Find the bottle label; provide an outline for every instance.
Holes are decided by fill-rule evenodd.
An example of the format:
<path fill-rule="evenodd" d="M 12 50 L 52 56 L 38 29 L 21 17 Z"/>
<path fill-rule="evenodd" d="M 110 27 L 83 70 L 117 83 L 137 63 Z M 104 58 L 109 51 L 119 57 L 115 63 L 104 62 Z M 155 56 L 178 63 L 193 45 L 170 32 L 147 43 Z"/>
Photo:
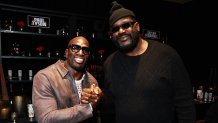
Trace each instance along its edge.
<path fill-rule="evenodd" d="M 208 95 L 208 102 L 211 102 L 213 98 L 213 93 L 210 92 Z"/>
<path fill-rule="evenodd" d="M 11 80 L 12 80 L 12 70 L 8 70 L 8 79 Z"/>
<path fill-rule="evenodd" d="M 22 78 L 22 70 L 18 70 L 18 79 L 21 80 Z"/>
<path fill-rule="evenodd" d="M 208 100 L 208 95 L 209 97 L 208 92 L 205 92 L 204 95 L 204 102 L 206 103 Z"/>
<path fill-rule="evenodd" d="M 197 90 L 197 99 L 200 101 L 204 100 L 203 99 L 203 91 L 201 90 Z"/>
<path fill-rule="evenodd" d="M 30 118 L 34 117 L 34 115 L 33 104 L 27 104 L 28 114 L 29 119 Z"/>
<path fill-rule="evenodd" d="M 32 76 L 33 74 L 32 70 L 29 70 L 29 80 L 32 80 Z"/>

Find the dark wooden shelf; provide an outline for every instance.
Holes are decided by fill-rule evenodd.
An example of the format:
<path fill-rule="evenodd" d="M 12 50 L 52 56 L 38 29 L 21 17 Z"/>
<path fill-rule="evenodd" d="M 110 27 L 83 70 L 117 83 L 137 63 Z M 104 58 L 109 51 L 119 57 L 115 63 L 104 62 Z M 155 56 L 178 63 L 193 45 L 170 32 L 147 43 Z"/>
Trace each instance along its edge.
<path fill-rule="evenodd" d="M 7 80 L 8 83 L 14 83 L 12 84 L 17 83 L 19 84 L 20 83 L 32 83 L 32 80 L 23 79 L 21 80 L 15 79 L 17 80 Z"/>
<path fill-rule="evenodd" d="M 54 34 L 40 33 L 32 32 L 18 31 L 2 30 L 0 30 L 0 32 L 4 33 L 8 34 L 6 33 L 11 34 L 19 34 L 30 35 L 43 36 L 56 37 L 67 37 L 65 38 L 73 37 L 70 35 L 60 35 Z"/>
<path fill-rule="evenodd" d="M 30 56 L 1 56 L 1 58 L 6 59 L 31 59 L 38 60 L 36 59 L 40 60 L 44 60 L 42 59 L 47 60 L 57 60 L 60 58 L 54 57 L 44 57 Z"/>

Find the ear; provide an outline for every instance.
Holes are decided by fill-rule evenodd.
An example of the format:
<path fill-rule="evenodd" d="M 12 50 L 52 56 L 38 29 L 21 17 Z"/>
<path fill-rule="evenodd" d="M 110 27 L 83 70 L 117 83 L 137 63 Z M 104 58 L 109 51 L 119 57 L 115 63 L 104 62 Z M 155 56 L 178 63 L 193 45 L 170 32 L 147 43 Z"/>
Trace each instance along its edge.
<path fill-rule="evenodd" d="M 135 24 L 136 28 L 138 31 L 139 33 L 140 31 L 140 25 L 137 21 Z"/>
<path fill-rule="evenodd" d="M 68 51 L 69 53 L 69 49 L 65 49 L 65 57 L 68 58 L 68 53 L 69 55 Z"/>
<path fill-rule="evenodd" d="M 110 31 L 108 33 L 109 38 L 110 37 L 114 34 Z"/>

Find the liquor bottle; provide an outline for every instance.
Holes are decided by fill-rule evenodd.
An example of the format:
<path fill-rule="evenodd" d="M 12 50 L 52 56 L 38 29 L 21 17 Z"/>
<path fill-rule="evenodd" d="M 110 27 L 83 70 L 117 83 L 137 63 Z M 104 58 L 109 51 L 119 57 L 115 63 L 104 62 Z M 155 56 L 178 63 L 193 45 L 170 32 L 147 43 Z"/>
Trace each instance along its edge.
<path fill-rule="evenodd" d="M 32 80 L 33 72 L 32 70 L 28 70 L 29 81 L 30 80 Z"/>
<path fill-rule="evenodd" d="M 27 108 L 28 116 L 30 119 L 31 121 L 34 116 L 34 111 L 32 101 L 30 98 L 27 104 Z"/>
<path fill-rule="evenodd" d="M 14 27 L 13 20 L 11 19 L 8 26 L 10 31 L 13 31 L 14 29 Z"/>
<path fill-rule="evenodd" d="M 197 96 L 196 94 L 197 98 L 198 103 L 202 103 L 203 102 L 204 92 L 204 88 L 201 84 L 201 87 L 200 85 L 197 91 Z"/>
<path fill-rule="evenodd" d="M 209 81 L 205 83 L 204 88 L 204 103 L 211 103 L 211 102 L 213 98 L 213 83 L 212 85 L 211 81 Z"/>
<path fill-rule="evenodd" d="M 2 100 L 0 96 L 0 123 L 3 119 L 3 121 L 9 119 L 10 115 L 10 105 L 8 100 Z"/>
<path fill-rule="evenodd" d="M 10 84 L 10 89 L 9 93 L 10 91 L 9 97 L 10 109 L 10 113 L 11 121 L 16 122 L 17 117 L 17 113 L 16 113 L 15 109 L 14 105 L 15 107 L 14 102 L 14 95 L 13 86 L 14 85 Z"/>
<path fill-rule="evenodd" d="M 208 102 L 209 94 L 208 90 L 209 89 L 205 88 L 204 95 L 204 100 L 203 98 L 205 104 L 206 103 Z"/>
<path fill-rule="evenodd" d="M 167 36 L 164 36 L 162 39 L 162 43 L 164 44 L 168 44 L 167 40 Z"/>
<path fill-rule="evenodd" d="M 214 95 L 213 88 L 214 87 L 210 87 L 208 91 L 208 103 L 211 103 L 213 100 Z"/>
<path fill-rule="evenodd" d="M 15 43 L 12 44 L 11 53 L 12 56 L 20 56 L 21 54 L 20 48 L 20 44 L 15 42 Z"/>
<path fill-rule="evenodd" d="M 14 96 L 13 91 L 13 86 L 14 85 L 10 84 L 10 90 L 9 99 L 10 105 L 13 105 L 13 100 Z"/>
<path fill-rule="evenodd" d="M 11 70 L 12 69 L 8 70 L 8 80 L 12 80 L 13 75 L 13 71 Z"/>
<path fill-rule="evenodd" d="M 79 36 L 80 34 L 80 29 L 78 27 L 76 30 L 76 36 Z"/>
<path fill-rule="evenodd" d="M 197 94 L 196 95 L 197 91 L 195 85 L 194 87 L 193 85 L 192 90 L 193 95 L 195 102 L 197 98 L 196 96 Z"/>
<path fill-rule="evenodd" d="M 22 78 L 22 70 L 18 70 L 18 80 L 22 80 L 23 76 Z"/>
<path fill-rule="evenodd" d="M 101 123 L 101 114 L 100 110 L 97 110 L 97 123 Z"/>
<path fill-rule="evenodd" d="M 65 27 L 62 28 L 62 30 L 61 28 L 59 33 L 62 35 L 67 35 L 68 34 Z"/>
<path fill-rule="evenodd" d="M 26 111 L 27 106 L 26 108 L 27 103 L 27 99 L 25 93 L 24 94 L 24 89 L 23 85 L 22 85 L 18 87 L 17 90 L 16 95 L 14 97 L 14 104 L 15 112 L 17 113 L 17 117 L 21 118 L 26 117 L 27 109 Z"/>
<path fill-rule="evenodd" d="M 13 21 L 12 19 L 8 20 L 5 20 L 4 29 L 6 30 L 13 31 L 14 30 Z"/>
<path fill-rule="evenodd" d="M 206 82 L 208 93 L 208 101 L 209 103 L 213 101 L 215 97 L 216 99 L 217 97 L 217 81 L 218 83 L 217 78 L 216 68 L 211 68 L 209 72 L 209 78 L 207 84 Z"/>
<path fill-rule="evenodd" d="M 83 36 L 84 34 L 84 30 L 83 26 L 81 26 L 77 28 L 76 31 L 76 36 Z"/>
<path fill-rule="evenodd" d="M 96 57 L 97 63 L 98 65 L 102 66 L 105 59 L 105 50 L 101 49 L 97 51 L 97 59 Z"/>
<path fill-rule="evenodd" d="M 3 29 L 8 30 L 8 24 L 9 26 L 7 18 L 4 22 L 4 24 Z"/>

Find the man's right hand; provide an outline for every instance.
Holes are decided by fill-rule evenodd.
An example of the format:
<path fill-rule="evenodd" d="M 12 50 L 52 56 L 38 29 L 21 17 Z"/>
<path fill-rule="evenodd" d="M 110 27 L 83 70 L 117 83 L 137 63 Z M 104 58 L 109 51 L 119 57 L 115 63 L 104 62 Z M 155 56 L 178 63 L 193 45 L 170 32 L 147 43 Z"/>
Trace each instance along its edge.
<path fill-rule="evenodd" d="M 81 103 L 82 103 L 86 104 L 91 103 L 92 107 L 96 107 L 96 106 L 100 101 L 102 97 L 103 96 L 102 91 L 99 87 L 96 87 L 92 85 L 90 88 L 84 88 L 82 92 L 81 99 Z"/>

